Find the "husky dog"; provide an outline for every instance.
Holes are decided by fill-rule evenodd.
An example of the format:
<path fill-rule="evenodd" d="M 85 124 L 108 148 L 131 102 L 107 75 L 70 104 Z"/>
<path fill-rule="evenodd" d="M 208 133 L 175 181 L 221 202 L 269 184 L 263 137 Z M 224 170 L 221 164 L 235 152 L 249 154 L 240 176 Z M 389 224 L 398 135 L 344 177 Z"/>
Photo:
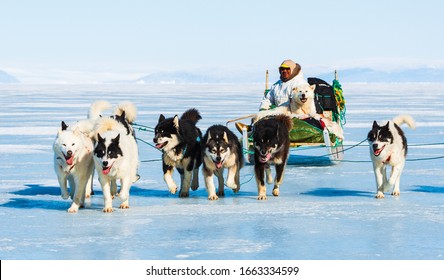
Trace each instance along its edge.
<path fill-rule="evenodd" d="M 320 120 L 320 116 L 316 113 L 315 99 L 314 101 L 315 96 L 314 91 L 317 85 L 311 85 L 307 84 L 302 84 L 292 89 L 293 96 L 290 102 L 290 106 L 292 117 L 304 118 L 309 117 L 316 118 L 314 119 Z"/>
<path fill-rule="evenodd" d="M 161 114 L 158 120 L 158 123 L 155 128 L 155 136 L 153 140 L 157 148 L 162 151 L 163 167 L 164 179 L 167 184 L 170 193 L 175 194 L 177 190 L 177 186 L 172 178 L 174 167 L 178 170 L 181 176 L 181 187 L 179 197 L 189 197 L 189 189 L 195 190 L 199 187 L 198 182 L 198 169 L 201 164 L 201 150 L 200 143 L 202 136 L 201 131 L 196 127 L 196 123 L 201 119 L 199 112 L 194 108 L 186 111 L 180 118 L 176 115 L 171 118 L 166 118 Z"/>
<path fill-rule="evenodd" d="M 202 143 L 203 172 L 209 200 L 217 200 L 219 196 L 224 196 L 224 183 L 223 172 L 226 167 L 228 170 L 227 181 L 226 183 L 229 188 L 233 189 L 236 194 L 240 188 L 239 172 L 243 165 L 242 147 L 238 139 L 234 133 L 225 126 L 221 125 L 214 125 L 209 127 L 203 138 Z M 213 180 L 213 173 L 218 179 L 218 191 L 216 196 L 214 181 Z"/>
<path fill-rule="evenodd" d="M 400 126 L 405 123 L 412 129 L 415 129 L 415 123 L 412 117 L 405 115 L 396 116 L 392 121 L 388 121 L 386 125 L 381 126 L 375 121 L 373 122 L 373 126 L 367 137 L 376 180 L 376 185 L 377 189 L 376 198 L 384 198 L 384 192 L 388 191 L 393 187 L 392 195 L 396 196 L 400 196 L 400 179 L 405 163 L 407 151 L 407 140 Z M 386 168 L 388 164 L 393 168 L 389 179 L 387 181 Z"/>
<path fill-rule="evenodd" d="M 73 202 L 67 212 L 73 213 L 77 212 L 79 207 L 83 206 L 85 197 L 89 197 L 92 193 L 92 182 L 94 170 L 93 155 L 93 144 L 91 137 L 95 119 L 99 117 L 102 111 L 110 107 L 109 103 L 99 101 L 92 104 L 88 114 L 88 119 L 80 121 L 70 126 L 66 125 L 62 120 L 61 127 L 58 131 L 56 138 L 53 144 L 54 158 L 54 167 L 59 183 L 61 190 L 61 195 L 64 200 L 71 196 Z M 68 194 L 68 189 L 67 182 L 69 182 L 70 190 Z"/>
<path fill-rule="evenodd" d="M 113 212 L 112 201 L 113 196 L 117 194 L 117 180 L 120 180 L 120 190 L 117 196 L 121 199 L 120 209 L 124 209 L 129 208 L 129 194 L 131 185 L 138 180 L 138 176 L 137 172 L 139 163 L 138 156 L 138 147 L 135 138 L 131 133 L 132 127 L 129 131 L 126 126 L 114 118 L 100 118 L 96 123 L 95 129 L 96 139 L 96 143 L 94 147 L 94 161 L 103 193 L 104 199 L 104 212 Z M 134 105 L 125 108 L 131 111 L 124 111 L 127 116 L 133 116 L 132 120 L 134 120 L 136 113 Z M 123 113 L 117 117 L 122 118 Z M 131 123 L 128 119 L 124 122 Z"/>
<path fill-rule="evenodd" d="M 254 124 L 253 130 L 254 162 L 255 175 L 258 191 L 258 200 L 263 200 L 267 199 L 266 194 L 266 188 L 264 180 L 264 171 L 267 176 L 267 183 L 273 183 L 270 166 L 271 163 L 275 164 L 276 173 L 274 181 L 274 188 L 272 192 L 274 196 L 279 196 L 279 188 L 282 183 L 285 169 L 289 153 L 290 140 L 289 139 L 289 132 L 292 128 L 293 123 L 291 117 L 284 115 L 279 115 L 275 117 L 265 118 L 260 120 Z"/>

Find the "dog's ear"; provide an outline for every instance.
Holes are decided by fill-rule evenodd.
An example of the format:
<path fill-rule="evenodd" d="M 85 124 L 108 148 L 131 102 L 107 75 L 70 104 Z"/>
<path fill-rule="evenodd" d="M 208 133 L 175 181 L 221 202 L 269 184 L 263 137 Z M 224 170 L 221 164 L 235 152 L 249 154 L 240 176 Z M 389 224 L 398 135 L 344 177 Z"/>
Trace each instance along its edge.
<path fill-rule="evenodd" d="M 312 84 L 314 85 L 310 85 L 310 87 L 314 92 L 316 88 L 316 84 Z"/>
<path fill-rule="evenodd" d="M 212 137 L 210 133 L 211 132 L 208 132 L 208 136 L 207 143 L 209 143 L 212 138 Z"/>
<path fill-rule="evenodd" d="M 173 119 L 174 128 L 175 127 L 178 131 L 179 129 L 179 119 L 177 115 L 175 115 Z"/>
<path fill-rule="evenodd" d="M 376 129 L 380 127 L 379 126 L 377 122 L 376 121 L 375 119 L 373 123 L 372 129 Z"/>
<path fill-rule="evenodd" d="M 62 131 L 66 130 L 68 128 L 68 124 L 67 126 L 66 123 L 63 121 L 62 120 L 61 125 Z"/>
<path fill-rule="evenodd" d="M 158 121 L 159 123 L 165 120 L 165 116 L 162 114 L 160 114 Z"/>
<path fill-rule="evenodd" d="M 227 134 L 224 130 L 223 138 L 226 143 L 229 143 Z"/>
<path fill-rule="evenodd" d="M 120 139 L 120 132 L 116 137 L 111 140 L 112 143 L 117 144 L 119 143 Z"/>
<path fill-rule="evenodd" d="M 100 133 L 98 133 L 97 136 L 98 142 L 104 142 L 104 138 L 101 137 Z"/>

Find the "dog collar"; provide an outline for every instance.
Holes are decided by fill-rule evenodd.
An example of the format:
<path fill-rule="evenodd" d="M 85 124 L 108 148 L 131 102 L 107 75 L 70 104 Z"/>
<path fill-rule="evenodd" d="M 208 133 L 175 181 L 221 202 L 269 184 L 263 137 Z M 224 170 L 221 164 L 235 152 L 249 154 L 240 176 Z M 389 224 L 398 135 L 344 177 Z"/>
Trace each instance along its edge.
<path fill-rule="evenodd" d="M 392 153 L 390 153 L 387 158 L 382 162 L 385 163 L 386 163 L 390 161 Z"/>

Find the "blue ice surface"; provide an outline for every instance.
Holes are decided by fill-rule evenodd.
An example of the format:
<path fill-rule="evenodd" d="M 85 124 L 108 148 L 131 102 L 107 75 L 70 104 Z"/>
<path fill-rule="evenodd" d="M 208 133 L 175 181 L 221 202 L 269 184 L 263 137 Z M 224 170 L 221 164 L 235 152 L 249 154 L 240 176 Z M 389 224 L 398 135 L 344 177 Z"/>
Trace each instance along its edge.
<path fill-rule="evenodd" d="M 401 196 L 393 197 L 387 192 L 385 199 L 375 199 L 375 182 L 367 144 L 362 144 L 346 152 L 344 161 L 337 164 L 291 164 L 287 166 L 280 196 L 271 196 L 272 185 L 267 186 L 268 201 L 258 201 L 253 165 L 246 165 L 241 171 L 241 190 L 237 195 L 227 188 L 225 197 L 209 202 L 203 179 L 200 174 L 200 188 L 185 199 L 169 194 L 163 176 L 159 151 L 143 142 L 152 143 L 153 133 L 141 130 L 136 132 L 139 139 L 140 178 L 130 190 L 130 209 L 122 210 L 114 200 L 114 213 L 102 213 L 103 197 L 96 175 L 94 183 L 95 194 L 77 214 L 66 213 L 71 201 L 62 199 L 53 168 L 52 144 L 61 121 L 72 122 L 85 118 L 90 104 L 97 99 L 105 99 L 114 104 L 129 100 L 138 107 L 137 123 L 154 127 L 161 113 L 168 117 L 183 113 L 186 109 L 196 107 L 203 117 L 198 124 L 203 132 L 212 124 L 224 124 L 230 120 L 256 112 L 262 95 L 262 85 L 56 85 L 52 86 L 0 85 L 1 122 L 0 127 L 0 260 L 33 260 L 37 259 L 60 260 L 212 260 L 216 259 L 259 260 L 341 260 L 444 259 L 444 182 L 443 159 L 420 160 L 444 155 L 444 92 L 441 84 L 343 84 L 347 109 L 344 147 L 350 147 L 365 139 L 374 119 L 382 122 L 402 113 L 409 113 L 417 122 L 417 130 L 403 129 L 411 145 L 401 184 Z M 179 177 L 176 171 L 174 178 L 178 183 Z"/>

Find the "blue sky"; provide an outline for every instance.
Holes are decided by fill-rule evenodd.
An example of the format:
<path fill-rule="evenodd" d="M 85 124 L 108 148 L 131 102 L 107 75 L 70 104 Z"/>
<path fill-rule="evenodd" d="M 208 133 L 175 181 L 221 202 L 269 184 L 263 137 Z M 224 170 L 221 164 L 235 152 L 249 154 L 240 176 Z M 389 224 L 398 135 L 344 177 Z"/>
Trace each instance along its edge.
<path fill-rule="evenodd" d="M 275 1 L 242 1 L 238 0 L 208 1 L 191 0 L 149 1 L 136 0 L 112 1 L 1 0 L 0 5 L 0 68 L 26 81 L 64 79 L 90 79 L 137 78 L 143 75 L 158 71 L 188 70 L 195 71 L 211 71 L 218 68 L 233 72 L 251 68 L 272 69 L 284 59 L 290 58 L 298 62 L 306 69 L 330 69 L 353 66 L 369 66 L 383 68 L 407 67 L 427 65 L 444 67 L 444 36 L 439 35 L 444 28 L 444 21 L 441 14 L 444 9 L 443 1 Z"/>

